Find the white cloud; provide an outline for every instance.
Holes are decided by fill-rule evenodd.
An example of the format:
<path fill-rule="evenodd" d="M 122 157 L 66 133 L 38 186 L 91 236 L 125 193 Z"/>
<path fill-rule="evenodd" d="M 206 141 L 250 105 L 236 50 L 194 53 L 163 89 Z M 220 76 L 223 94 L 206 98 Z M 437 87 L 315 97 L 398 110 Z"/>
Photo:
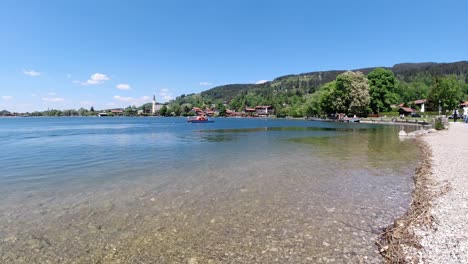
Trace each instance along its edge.
<path fill-rule="evenodd" d="M 130 90 L 131 88 L 129 84 L 117 84 L 116 87 L 117 89 L 122 90 Z"/>
<path fill-rule="evenodd" d="M 106 106 L 111 107 L 115 107 L 117 104 L 113 102 L 110 102 L 106 104 Z"/>
<path fill-rule="evenodd" d="M 92 74 L 89 79 L 85 82 L 81 83 L 83 85 L 94 85 L 103 83 L 103 82 L 111 79 L 105 74 L 99 73 L 94 73 L 96 74 Z"/>
<path fill-rule="evenodd" d="M 210 82 L 200 82 L 199 85 L 202 86 L 208 86 L 213 84 Z"/>
<path fill-rule="evenodd" d="M 13 96 L 9 96 L 6 95 L 1 97 L 3 100 L 10 100 L 14 97 Z"/>
<path fill-rule="evenodd" d="M 260 80 L 256 82 L 254 83 L 256 84 L 262 84 L 268 82 L 268 80 Z"/>
<path fill-rule="evenodd" d="M 162 101 L 165 102 L 169 101 L 173 99 L 174 99 L 169 89 L 165 88 L 161 88 L 159 94 L 159 98 L 162 98 Z"/>
<path fill-rule="evenodd" d="M 138 105 L 150 102 L 151 101 L 151 97 L 147 96 L 143 96 L 139 98 L 129 97 L 123 97 L 118 95 L 116 95 L 112 98 L 114 99 L 121 102 L 125 102 L 130 104 L 133 105 Z"/>
<path fill-rule="evenodd" d="M 57 94 L 54 92 L 49 92 L 48 95 L 50 96 L 54 96 Z"/>
<path fill-rule="evenodd" d="M 34 70 L 23 70 L 23 74 L 33 77 L 40 76 L 41 74 L 41 73 Z"/>
<path fill-rule="evenodd" d="M 64 101 L 64 98 L 56 97 L 44 97 L 43 96 L 42 101 L 49 102 L 60 102 Z"/>

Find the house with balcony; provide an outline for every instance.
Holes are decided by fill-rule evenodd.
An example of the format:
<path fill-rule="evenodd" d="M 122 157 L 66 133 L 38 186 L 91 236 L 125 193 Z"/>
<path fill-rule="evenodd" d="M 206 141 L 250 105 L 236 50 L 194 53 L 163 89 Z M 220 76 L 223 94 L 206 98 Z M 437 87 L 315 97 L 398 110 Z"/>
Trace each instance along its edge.
<path fill-rule="evenodd" d="M 261 117 L 268 116 L 274 114 L 274 110 L 272 106 L 256 106 L 255 109 L 256 114 Z"/>

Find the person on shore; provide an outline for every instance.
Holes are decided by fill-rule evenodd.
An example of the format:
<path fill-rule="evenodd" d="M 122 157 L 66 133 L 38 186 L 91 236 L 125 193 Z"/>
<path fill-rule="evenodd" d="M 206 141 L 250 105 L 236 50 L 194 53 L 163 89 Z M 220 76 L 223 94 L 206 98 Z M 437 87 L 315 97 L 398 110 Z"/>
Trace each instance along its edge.
<path fill-rule="evenodd" d="M 457 122 L 458 117 L 459 113 L 458 114 L 458 109 L 455 109 L 453 115 L 454 122 Z"/>
<path fill-rule="evenodd" d="M 465 124 L 466 123 L 468 123 L 468 106 L 464 106 L 463 110 L 464 110 L 463 116 Z"/>

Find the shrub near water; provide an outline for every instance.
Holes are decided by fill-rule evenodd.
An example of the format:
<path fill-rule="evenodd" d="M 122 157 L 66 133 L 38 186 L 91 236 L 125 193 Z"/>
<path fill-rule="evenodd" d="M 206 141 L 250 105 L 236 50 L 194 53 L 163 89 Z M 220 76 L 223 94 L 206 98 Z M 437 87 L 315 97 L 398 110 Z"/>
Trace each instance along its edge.
<path fill-rule="evenodd" d="M 438 118 L 436 118 L 435 121 L 434 128 L 437 130 L 443 130 L 445 128 L 440 117 Z"/>

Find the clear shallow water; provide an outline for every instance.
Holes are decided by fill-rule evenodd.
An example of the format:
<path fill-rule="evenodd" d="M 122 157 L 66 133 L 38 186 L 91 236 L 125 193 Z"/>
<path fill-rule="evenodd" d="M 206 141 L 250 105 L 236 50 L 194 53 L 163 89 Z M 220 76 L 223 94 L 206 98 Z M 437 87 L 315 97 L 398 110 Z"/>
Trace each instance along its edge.
<path fill-rule="evenodd" d="M 397 137 L 398 127 L 267 119 L 218 119 L 212 124 L 189 124 L 182 118 L 0 118 L 1 155 L 0 162 L 0 260 L 7 263 L 27 262 L 77 262 L 81 263 L 150 262 L 186 263 L 190 261 L 219 263 L 284 262 L 300 263 L 336 261 L 341 262 L 380 262 L 374 243 L 379 230 L 405 211 L 412 186 L 412 178 L 419 154 L 412 141 L 400 142 Z"/>

